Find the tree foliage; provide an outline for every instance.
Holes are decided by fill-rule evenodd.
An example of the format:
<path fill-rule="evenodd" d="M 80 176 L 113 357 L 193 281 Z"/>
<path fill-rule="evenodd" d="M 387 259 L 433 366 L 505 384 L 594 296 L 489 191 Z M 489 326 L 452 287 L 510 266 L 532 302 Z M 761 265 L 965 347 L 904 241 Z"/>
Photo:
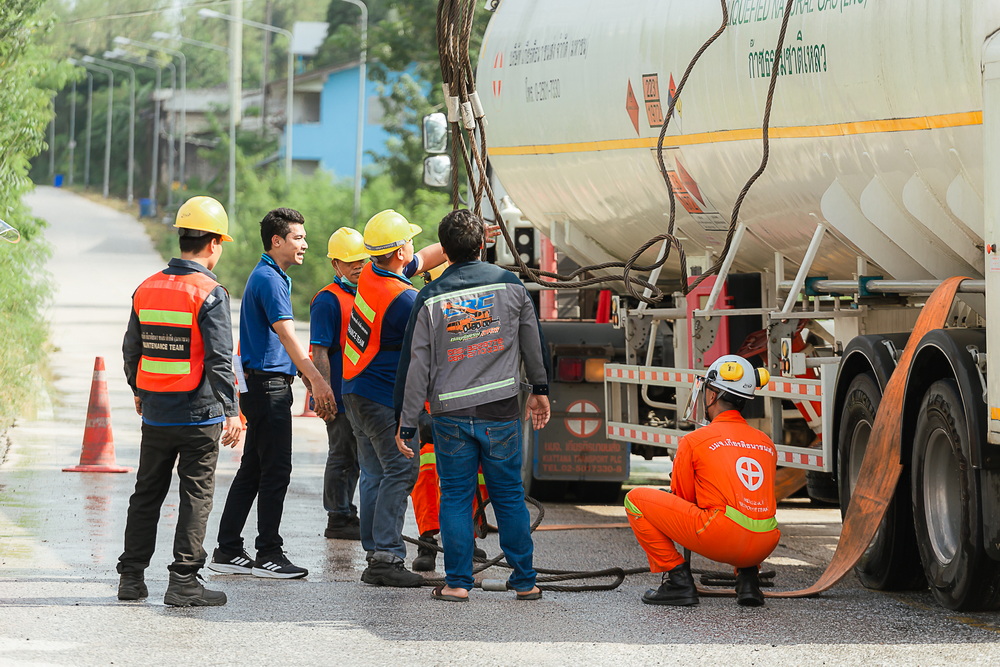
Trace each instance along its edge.
<path fill-rule="evenodd" d="M 385 0 L 371 0 L 368 4 L 370 12 L 369 45 L 369 76 L 384 85 L 385 127 L 392 137 L 379 163 L 406 198 L 426 196 L 426 189 L 422 182 L 422 162 L 424 154 L 420 132 L 420 122 L 423 116 L 444 108 L 437 40 L 437 3 L 427 0 L 412 2 Z M 351 9 L 346 2 L 333 0 L 330 7 L 331 32 L 317 56 L 319 61 L 331 64 L 352 61 L 358 52 L 357 11 L 351 14 L 342 10 L 341 5 Z M 475 16 L 470 58 L 476 62 L 489 14 L 479 10 Z M 397 78 L 393 73 L 405 73 Z M 335 17 L 342 22 L 335 25 Z"/>
<path fill-rule="evenodd" d="M 39 15 L 41 0 L 4 0 L 0 5 L 0 111 L 0 147 L 0 217 L 21 231 L 21 242 L 16 245 L 0 242 L 0 318 L 4 323 L 0 341 L 0 429 L 5 428 L 30 401 L 32 384 L 39 375 L 46 332 L 39 313 L 49 291 L 43 267 L 49 252 L 42 233 L 43 223 L 31 217 L 20 198 L 33 187 L 28 177 L 30 159 L 45 148 L 45 129 L 51 117 L 50 99 L 66 80 L 70 68 L 54 64 L 40 37 L 49 29 L 49 23 Z"/>

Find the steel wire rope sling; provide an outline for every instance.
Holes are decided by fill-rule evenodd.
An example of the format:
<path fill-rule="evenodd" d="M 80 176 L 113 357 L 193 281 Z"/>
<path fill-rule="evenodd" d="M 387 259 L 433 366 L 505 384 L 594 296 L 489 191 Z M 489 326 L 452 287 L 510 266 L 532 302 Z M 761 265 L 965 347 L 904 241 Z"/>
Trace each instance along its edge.
<path fill-rule="evenodd" d="M 487 145 L 485 113 L 475 88 L 474 72 L 469 54 L 476 0 L 440 0 L 437 15 L 437 33 L 445 102 L 452 135 L 452 162 L 457 166 L 460 154 L 470 180 L 470 196 L 473 212 L 481 217 L 483 195 L 487 198 L 497 221 L 501 220 L 497 202 L 490 186 L 486 165 Z M 611 282 L 624 282 L 629 293 L 642 301 L 652 304 L 659 302 L 664 296 L 661 290 L 647 281 L 627 274 L 626 267 L 636 271 L 652 271 L 666 260 L 650 266 L 635 266 L 635 262 L 650 247 L 667 239 L 678 251 L 683 273 L 686 273 L 686 261 L 679 240 L 660 235 L 643 244 L 627 262 L 609 262 L 579 268 L 567 275 L 539 270 L 527 266 L 516 251 L 513 240 L 505 226 L 501 224 L 500 230 L 517 263 L 509 268 L 544 289 L 571 289 Z M 452 197 L 454 207 L 459 207 L 459 169 L 452 169 Z M 580 278 L 584 273 L 611 269 L 624 269 L 621 275 Z M 634 285 L 651 292 L 648 298 L 635 290 Z"/>

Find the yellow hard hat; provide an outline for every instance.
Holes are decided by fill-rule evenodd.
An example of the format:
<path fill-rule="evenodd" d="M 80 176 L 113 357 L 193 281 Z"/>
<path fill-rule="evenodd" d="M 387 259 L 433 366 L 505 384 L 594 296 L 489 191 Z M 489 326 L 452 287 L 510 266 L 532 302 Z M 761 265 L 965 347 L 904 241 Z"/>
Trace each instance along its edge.
<path fill-rule="evenodd" d="M 425 281 L 425 284 L 437 279 L 450 264 L 446 262 L 442 262 L 441 264 L 424 272 L 421 274 Z"/>
<path fill-rule="evenodd" d="M 368 254 L 365 250 L 363 235 L 355 229 L 348 227 L 342 227 L 334 232 L 330 237 L 328 243 L 328 258 L 348 262 L 353 262 L 369 258 Z"/>
<path fill-rule="evenodd" d="M 383 255 L 405 244 L 422 230 L 419 226 L 409 223 L 405 217 L 392 209 L 388 209 L 375 214 L 366 224 L 364 232 L 364 245 L 366 250 L 373 255 Z"/>
<path fill-rule="evenodd" d="M 175 228 L 186 229 L 218 234 L 222 237 L 223 241 L 233 242 L 233 238 L 227 234 L 229 225 L 228 216 L 222 204 L 213 198 L 205 196 L 197 196 L 189 199 L 178 209 L 175 221 Z"/>

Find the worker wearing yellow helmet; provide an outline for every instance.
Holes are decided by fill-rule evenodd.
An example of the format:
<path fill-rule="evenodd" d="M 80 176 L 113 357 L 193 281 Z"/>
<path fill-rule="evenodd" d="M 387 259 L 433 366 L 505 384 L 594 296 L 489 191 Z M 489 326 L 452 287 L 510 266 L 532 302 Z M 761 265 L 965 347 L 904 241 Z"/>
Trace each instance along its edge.
<path fill-rule="evenodd" d="M 176 606 L 210 606 L 226 604 L 225 593 L 205 589 L 196 576 L 207 557 L 203 545 L 208 514 L 211 508 L 219 444 L 235 446 L 241 432 L 232 361 L 233 344 L 229 294 L 212 272 L 221 256 L 224 243 L 234 240 L 228 233 L 228 217 L 221 203 L 209 197 L 193 197 L 179 208 L 175 224 L 179 231 L 180 258 L 171 259 L 167 268 L 144 281 L 133 294 L 133 306 L 123 346 L 125 372 L 143 423 L 136 487 L 129 501 L 124 550 L 118 562 L 120 600 L 137 600 L 148 596 L 143 574 L 154 551 L 160 507 L 176 461 L 181 499 L 173 545 L 174 552 L 164 604 Z"/>
<path fill-rule="evenodd" d="M 754 368 L 745 358 L 729 354 L 716 360 L 696 383 L 692 396 L 689 420 L 696 409 L 703 408 L 710 423 L 681 438 L 674 460 L 670 492 L 649 488 L 632 489 L 624 499 L 629 522 L 649 561 L 651 571 L 663 573 L 661 586 L 647 591 L 641 599 L 647 604 L 685 606 L 699 603 L 689 564 L 678 551 L 675 542 L 714 561 L 727 563 L 737 568 L 736 599 L 741 606 L 759 606 L 765 603 L 758 579 L 759 564 L 776 548 L 780 535 L 775 517 L 776 505 L 774 486 L 777 452 L 768 436 L 747 424 L 740 411 L 770 379 L 767 370 Z"/>
<path fill-rule="evenodd" d="M 314 364 L 320 372 L 331 384 L 337 405 L 337 412 L 333 419 L 327 419 L 328 449 L 324 478 L 323 502 L 327 515 L 327 526 L 324 533 L 327 538 L 357 540 L 360 536 L 357 509 L 353 500 L 360 472 L 357 456 L 357 442 L 343 403 L 342 392 L 342 357 L 347 328 L 357 289 L 357 282 L 364 266 L 369 260 L 362 234 L 351 227 L 340 227 L 329 237 L 327 255 L 334 271 L 334 280 L 315 295 L 310 305 L 310 339 Z"/>
<path fill-rule="evenodd" d="M 393 405 L 393 388 L 404 334 L 416 293 L 409 278 L 421 271 L 441 264 L 445 259 L 439 243 L 415 253 L 412 239 L 422 230 L 395 210 L 385 210 L 374 215 L 366 224 L 363 235 L 364 248 L 373 258 L 362 270 L 344 344 L 343 399 L 357 438 L 358 454 L 361 471 L 360 492 L 360 539 L 369 556 L 369 564 L 362 575 L 362 581 L 370 584 L 398 587 L 416 587 L 423 583 L 423 577 L 405 568 L 406 549 L 401 532 L 409 494 L 418 475 L 418 461 L 408 459 L 399 452 L 395 444 L 396 417 Z"/>

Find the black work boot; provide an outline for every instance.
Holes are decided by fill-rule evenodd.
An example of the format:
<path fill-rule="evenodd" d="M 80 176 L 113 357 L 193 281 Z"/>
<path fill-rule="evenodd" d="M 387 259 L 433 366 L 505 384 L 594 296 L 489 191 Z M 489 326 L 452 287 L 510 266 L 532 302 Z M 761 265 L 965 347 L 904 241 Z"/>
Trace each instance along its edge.
<path fill-rule="evenodd" d="M 346 517 L 338 514 L 329 514 L 327 527 L 324 532 L 325 538 L 351 540 L 360 540 L 360 528 L 357 522 L 352 521 L 350 517 Z"/>
<path fill-rule="evenodd" d="M 117 596 L 119 600 L 128 601 L 137 600 L 148 597 L 148 590 L 144 580 L 144 574 L 140 572 L 138 573 L 121 573 Z"/>
<path fill-rule="evenodd" d="M 217 606 L 226 605 L 227 597 L 224 592 L 207 590 L 200 581 L 200 576 L 196 573 L 181 574 L 171 571 L 169 575 L 169 583 L 164 598 L 165 605 L 184 607 L 189 606 Z"/>
<path fill-rule="evenodd" d="M 437 552 L 435 548 L 419 545 L 417 557 L 412 561 L 412 569 L 415 571 L 433 571 L 435 568 L 435 564 Z M 422 533 L 419 540 L 437 545 L 437 540 L 431 532 Z"/>
<path fill-rule="evenodd" d="M 739 568 L 737 572 L 735 588 L 737 605 L 743 606 L 758 607 L 764 605 L 764 596 L 760 589 L 758 571 L 758 567 L 752 567 L 748 568 Z"/>
<path fill-rule="evenodd" d="M 656 589 L 648 589 L 642 597 L 642 601 L 647 604 L 660 605 L 683 606 L 697 605 L 699 601 L 697 590 L 688 562 L 684 562 L 671 570 L 663 573 L 661 585 Z"/>
<path fill-rule="evenodd" d="M 424 577 L 406 569 L 402 561 L 391 563 L 380 561 L 372 561 L 362 575 L 362 581 L 373 585 L 402 588 L 419 587 L 425 582 Z"/>

